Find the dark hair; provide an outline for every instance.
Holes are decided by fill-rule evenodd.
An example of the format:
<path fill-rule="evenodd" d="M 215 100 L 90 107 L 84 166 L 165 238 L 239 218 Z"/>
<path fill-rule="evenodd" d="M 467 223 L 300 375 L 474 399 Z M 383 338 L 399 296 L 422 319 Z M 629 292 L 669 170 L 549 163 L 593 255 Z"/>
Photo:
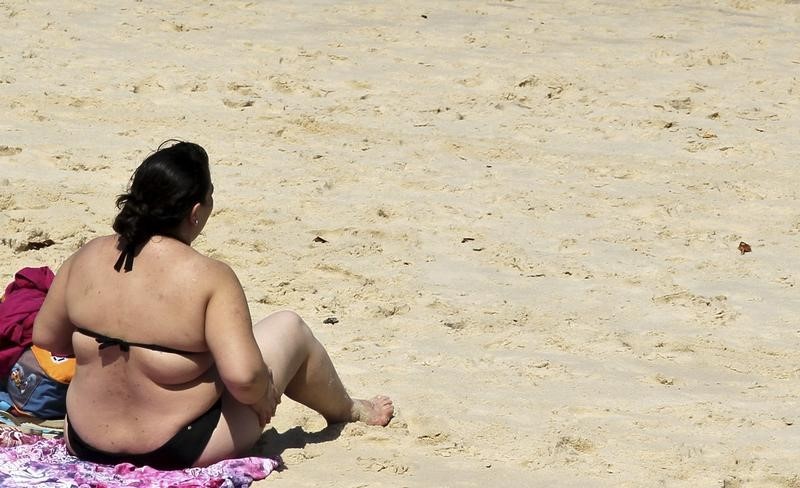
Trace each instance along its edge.
<path fill-rule="evenodd" d="M 122 238 L 121 245 L 130 249 L 137 247 L 156 234 L 174 236 L 174 231 L 196 203 L 205 202 L 211 184 L 207 153 L 202 147 L 194 143 L 177 141 L 174 145 L 163 147 L 174 140 L 168 140 L 161 144 L 158 150 L 146 158 L 136 170 L 131 180 L 128 193 L 119 195 L 116 204 L 120 211 L 113 222 L 113 228 Z"/>

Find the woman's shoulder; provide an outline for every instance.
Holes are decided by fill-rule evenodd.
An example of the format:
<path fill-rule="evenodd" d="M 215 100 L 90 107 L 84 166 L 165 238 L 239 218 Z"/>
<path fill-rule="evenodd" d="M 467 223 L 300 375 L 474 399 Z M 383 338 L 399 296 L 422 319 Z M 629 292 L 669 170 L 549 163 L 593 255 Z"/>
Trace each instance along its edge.
<path fill-rule="evenodd" d="M 196 250 L 192 250 L 193 254 L 192 258 L 185 260 L 183 264 L 185 266 L 180 274 L 183 283 L 188 277 L 191 282 L 195 283 L 195 290 L 210 298 L 222 290 L 231 289 L 242 289 L 241 284 L 232 267 L 223 261 L 207 256 Z"/>
<path fill-rule="evenodd" d="M 114 235 L 106 235 L 104 236 L 95 237 L 85 242 L 78 250 L 75 254 L 90 252 L 95 251 L 99 248 L 117 247 L 118 236 Z"/>
<path fill-rule="evenodd" d="M 99 254 L 105 254 L 112 250 L 116 249 L 117 243 L 117 236 L 113 235 L 107 235 L 93 238 L 85 243 L 66 260 L 70 262 L 87 259 L 91 259 Z"/>
<path fill-rule="evenodd" d="M 218 279 L 227 279 L 236 278 L 236 274 L 231 266 L 223 261 L 210 257 L 198 252 L 197 255 L 198 263 L 205 273 Z"/>
<path fill-rule="evenodd" d="M 173 269 L 180 270 L 179 274 L 184 278 L 191 277 L 207 284 L 211 284 L 215 282 L 235 275 L 231 267 L 223 261 L 207 255 L 200 250 L 177 242 L 172 240 L 157 243 L 161 246 L 160 259 L 167 259 Z"/>
<path fill-rule="evenodd" d="M 96 268 L 98 262 L 102 261 L 109 250 L 116 246 L 116 236 L 103 236 L 91 239 L 82 245 L 62 262 L 58 269 L 57 277 L 62 281 L 66 280 L 71 281 L 85 275 L 85 273 Z"/>
<path fill-rule="evenodd" d="M 162 254 L 162 258 L 168 258 L 172 266 L 180 269 L 180 275 L 186 277 L 187 275 L 195 277 L 206 283 L 213 283 L 221 281 L 238 280 L 232 267 L 223 261 L 206 255 L 194 248 L 183 246 L 173 246 L 171 242 L 166 253 Z M 118 235 L 107 235 L 91 239 L 81 246 L 67 261 L 72 263 L 79 262 L 82 268 L 87 267 L 94 268 L 94 263 L 109 263 L 119 251 L 118 247 L 119 239 Z"/>

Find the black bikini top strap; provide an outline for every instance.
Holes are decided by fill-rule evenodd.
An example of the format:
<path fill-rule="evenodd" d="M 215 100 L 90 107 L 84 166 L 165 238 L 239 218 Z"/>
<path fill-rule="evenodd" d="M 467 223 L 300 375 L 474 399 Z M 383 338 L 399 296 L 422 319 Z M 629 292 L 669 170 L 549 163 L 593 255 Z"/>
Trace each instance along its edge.
<path fill-rule="evenodd" d="M 110 337 L 82 328 L 76 328 L 77 331 L 84 335 L 94 338 L 99 345 L 100 350 L 117 345 L 123 351 L 129 351 L 131 344 L 124 340 Z"/>
<path fill-rule="evenodd" d="M 121 351 L 128 352 L 131 346 L 149 349 L 154 351 L 172 353 L 185 355 L 188 354 L 198 354 L 198 352 L 192 351 L 186 351 L 155 344 L 147 344 L 127 341 L 122 339 L 106 336 L 84 328 L 75 328 L 79 333 L 94 338 L 99 345 L 100 350 L 117 345 Z"/>
<path fill-rule="evenodd" d="M 184 355 L 191 354 L 198 354 L 197 352 L 191 351 L 187 351 L 171 348 L 166 346 L 162 346 L 155 344 L 145 344 L 133 342 L 125 342 L 126 346 L 131 346 L 149 349 L 154 351 L 171 353 Z"/>
<path fill-rule="evenodd" d="M 123 249 L 119 257 L 114 266 L 114 268 L 118 273 L 122 267 L 124 262 L 124 268 L 126 272 L 130 272 L 132 270 L 133 262 L 135 251 L 135 246 L 127 245 Z"/>
<path fill-rule="evenodd" d="M 121 351 L 128 352 L 130 349 L 131 344 L 123 340 L 114 338 L 107 337 L 103 338 L 99 337 L 95 338 L 99 345 L 100 350 L 110 347 L 114 346 L 118 346 Z"/>

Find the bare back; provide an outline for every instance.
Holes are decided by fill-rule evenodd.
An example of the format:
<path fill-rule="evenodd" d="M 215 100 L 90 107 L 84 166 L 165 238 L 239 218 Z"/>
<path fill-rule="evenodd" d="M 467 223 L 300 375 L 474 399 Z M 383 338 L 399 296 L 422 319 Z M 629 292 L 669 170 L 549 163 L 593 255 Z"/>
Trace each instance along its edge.
<path fill-rule="evenodd" d="M 131 342 L 156 345 L 191 352 L 187 355 L 132 346 L 127 352 L 117 346 L 99 348 L 96 339 L 76 331 L 71 339 L 78 364 L 77 372 L 68 392 L 67 405 L 69 421 L 85 440 L 97 448 L 111 452 L 146 452 L 160 446 L 179 429 L 208 409 L 224 390 L 205 341 L 205 313 L 213 288 L 205 273 L 213 261 L 180 242 L 166 237 L 153 237 L 135 258 L 132 272 L 118 272 L 112 267 L 119 254 L 116 235 L 94 239 L 72 257 L 65 294 L 68 318 L 75 327 Z"/>

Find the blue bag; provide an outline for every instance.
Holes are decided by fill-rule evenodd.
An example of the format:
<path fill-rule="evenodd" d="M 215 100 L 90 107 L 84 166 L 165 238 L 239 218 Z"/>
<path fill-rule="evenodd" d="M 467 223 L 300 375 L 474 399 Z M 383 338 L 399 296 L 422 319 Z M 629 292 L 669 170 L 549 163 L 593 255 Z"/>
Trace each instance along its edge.
<path fill-rule="evenodd" d="M 29 348 L 25 351 L 17 362 L 13 365 L 6 384 L 5 392 L 0 392 L 0 402 L 4 401 L 12 406 L 10 413 L 44 419 L 63 419 L 66 413 L 66 396 L 69 383 L 55 379 L 48 374 L 39 362 L 33 351 Z M 53 361 L 70 361 L 66 358 L 52 357 Z"/>

